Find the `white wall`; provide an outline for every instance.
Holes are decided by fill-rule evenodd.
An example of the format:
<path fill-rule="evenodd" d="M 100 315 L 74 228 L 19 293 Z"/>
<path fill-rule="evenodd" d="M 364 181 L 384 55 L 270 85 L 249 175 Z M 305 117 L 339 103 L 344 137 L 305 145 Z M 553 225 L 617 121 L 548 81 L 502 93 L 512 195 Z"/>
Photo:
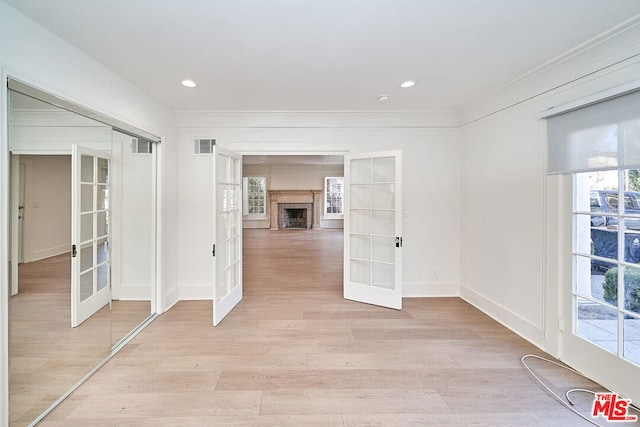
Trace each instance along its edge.
<path fill-rule="evenodd" d="M 596 40 L 592 44 L 558 59 L 553 63 L 469 106 L 460 111 L 462 148 L 461 163 L 462 178 L 461 193 L 462 279 L 461 296 L 535 344 L 555 355 L 559 355 L 560 348 L 558 336 L 559 292 L 557 265 L 562 255 L 557 252 L 559 241 L 553 230 L 557 230 L 557 189 L 545 186 L 546 148 L 546 122 L 538 117 L 540 111 L 634 80 L 640 85 L 640 61 L 633 56 L 640 54 L 640 28 L 636 26 L 621 34 Z"/>
<path fill-rule="evenodd" d="M 324 186 L 324 178 L 334 176 L 344 176 L 344 168 L 342 164 L 338 165 L 324 164 L 290 164 L 282 165 L 274 164 L 260 165 L 251 164 L 247 165 L 243 165 L 243 176 L 263 176 L 267 178 L 267 190 L 315 190 L 322 191 Z M 269 228 L 270 203 L 267 196 L 267 219 L 243 219 L 243 228 Z M 321 217 L 321 228 L 343 228 L 343 220 L 330 218 Z"/>
<path fill-rule="evenodd" d="M 31 153 L 51 153 L 70 154 L 73 144 L 81 145 L 98 150 L 111 151 L 111 127 L 68 111 L 62 110 L 27 110 L 11 109 L 10 150 L 14 153 L 26 154 Z"/>
<path fill-rule="evenodd" d="M 180 125 L 180 216 L 179 270 L 181 298 L 210 298 L 212 278 L 211 255 L 212 234 L 211 223 L 211 157 L 192 155 L 192 138 L 216 138 L 218 145 L 247 154 L 343 154 L 398 149 L 404 152 L 404 206 L 406 214 L 403 220 L 404 247 L 403 258 L 403 275 L 405 296 L 434 295 L 458 295 L 460 239 L 459 230 L 460 204 L 459 133 L 450 115 L 398 114 L 382 117 L 378 114 L 356 113 L 289 113 L 285 116 L 268 113 L 243 114 L 221 113 L 179 113 L 178 118 Z M 278 186 L 296 185 L 277 181 Z"/>
<path fill-rule="evenodd" d="M 177 295 L 177 226 L 177 143 L 177 130 L 174 117 L 169 110 L 96 61 L 0 1 L 0 71 L 4 80 L 7 75 L 71 101 L 115 118 L 162 137 L 161 160 L 162 175 L 161 190 L 163 205 L 162 245 L 164 261 L 161 276 L 160 311 L 174 302 Z M 0 412 L 5 418 L 8 413 L 7 307 L 8 279 L 5 272 L 0 279 L 0 397 Z M 2 138 L 0 149 L 0 185 L 2 206 L 8 206 L 9 183 L 9 167 L 6 124 L 7 116 L 7 91 L 4 82 L 0 87 L 0 134 Z M 0 245 L 0 263 L 4 266 L 8 265 L 8 234 L 2 231 Z M 0 227 L 7 231 L 9 222 L 8 212 L 4 208 L 0 213 Z"/>
<path fill-rule="evenodd" d="M 70 251 L 71 236 L 71 156 L 38 156 L 24 155 L 20 157 L 20 163 L 25 163 L 25 188 L 23 230 L 23 246 L 24 262 L 31 262 Z"/>
<path fill-rule="evenodd" d="M 173 226 L 177 221 L 177 129 L 174 116 L 171 111 L 96 61 L 4 3 L 0 0 L 0 66 L 4 74 L 68 100 L 162 137 L 162 142 L 159 152 L 161 173 L 160 194 L 162 203 L 161 248 L 163 258 L 161 276 L 160 311 L 177 302 L 177 227 Z"/>

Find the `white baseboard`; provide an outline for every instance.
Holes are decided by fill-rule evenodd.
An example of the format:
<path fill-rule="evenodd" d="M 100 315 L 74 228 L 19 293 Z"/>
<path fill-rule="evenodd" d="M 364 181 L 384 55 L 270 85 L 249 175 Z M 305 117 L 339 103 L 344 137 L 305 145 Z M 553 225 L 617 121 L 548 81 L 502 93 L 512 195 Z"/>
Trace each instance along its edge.
<path fill-rule="evenodd" d="M 183 284 L 179 286 L 179 300 L 213 300 L 213 284 Z"/>
<path fill-rule="evenodd" d="M 67 244 L 59 245 L 54 247 L 33 251 L 25 255 L 24 263 L 32 262 L 63 254 L 71 251 L 71 243 L 65 243 Z"/>
<path fill-rule="evenodd" d="M 166 292 L 164 304 L 165 306 L 163 311 L 161 312 L 165 312 L 167 311 L 176 304 L 180 300 L 179 295 L 179 287 L 177 286 L 171 290 Z"/>
<path fill-rule="evenodd" d="M 541 326 L 535 324 L 497 303 L 463 285 L 460 285 L 460 297 L 467 302 L 480 310 L 512 331 L 539 348 L 543 349 L 544 345 Z"/>
<path fill-rule="evenodd" d="M 441 283 L 403 283 L 402 293 L 404 298 L 421 297 L 460 297 L 460 283 L 449 283 L 443 282 Z"/>

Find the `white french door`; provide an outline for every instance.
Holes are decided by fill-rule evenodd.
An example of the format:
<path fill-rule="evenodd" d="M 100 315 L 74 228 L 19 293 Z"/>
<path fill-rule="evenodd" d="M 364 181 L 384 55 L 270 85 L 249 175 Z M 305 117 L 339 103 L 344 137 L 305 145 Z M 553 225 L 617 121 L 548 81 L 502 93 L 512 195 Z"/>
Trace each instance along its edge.
<path fill-rule="evenodd" d="M 213 326 L 217 326 L 221 321 L 242 299 L 242 170 L 242 155 L 214 146 L 213 154 L 214 162 L 214 242 L 212 252 L 214 259 Z"/>
<path fill-rule="evenodd" d="M 637 297 L 640 286 L 640 218 L 639 201 L 635 197 L 638 193 L 629 187 L 629 175 L 639 175 L 640 170 L 612 170 L 580 173 L 559 178 L 562 195 L 560 213 L 562 224 L 561 242 L 564 246 L 561 253 L 560 285 L 561 289 L 560 321 L 561 359 L 574 368 L 606 387 L 640 403 L 640 389 L 638 382 L 640 371 L 640 310 Z"/>
<path fill-rule="evenodd" d="M 401 198 L 402 156 L 401 151 L 390 151 L 349 156 L 345 168 L 344 269 L 344 298 L 356 301 L 397 309 L 402 309 L 402 202 Z"/>
<path fill-rule="evenodd" d="M 72 149 L 72 229 L 71 302 L 71 326 L 76 327 L 110 302 L 110 233 L 109 226 L 110 158 L 110 154 L 74 145 Z"/>

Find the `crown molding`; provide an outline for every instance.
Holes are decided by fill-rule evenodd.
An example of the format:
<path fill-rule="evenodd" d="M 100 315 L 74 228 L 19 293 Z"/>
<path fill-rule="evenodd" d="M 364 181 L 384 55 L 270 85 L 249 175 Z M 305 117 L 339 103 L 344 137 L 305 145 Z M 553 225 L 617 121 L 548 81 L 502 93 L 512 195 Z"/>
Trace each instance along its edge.
<path fill-rule="evenodd" d="M 179 128 L 454 128 L 459 126 L 457 114 L 453 111 L 411 111 L 389 112 L 344 111 L 190 111 L 180 111 L 175 113 Z"/>
<path fill-rule="evenodd" d="M 486 117 L 547 94 L 585 82 L 595 77 L 613 73 L 640 61 L 640 14 L 535 68 L 518 78 L 457 110 L 461 127 Z"/>

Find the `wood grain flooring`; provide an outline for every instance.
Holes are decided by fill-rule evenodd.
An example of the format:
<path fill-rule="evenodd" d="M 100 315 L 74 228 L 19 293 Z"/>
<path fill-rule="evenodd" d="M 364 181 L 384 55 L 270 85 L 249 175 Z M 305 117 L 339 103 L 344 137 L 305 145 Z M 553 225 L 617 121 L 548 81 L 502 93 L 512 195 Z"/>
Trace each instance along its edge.
<path fill-rule="evenodd" d="M 103 360 L 110 353 L 112 345 L 123 337 L 149 315 L 151 303 L 142 301 L 112 301 L 111 313 L 108 305 L 104 307 L 76 328 L 70 327 L 70 255 L 68 253 L 19 266 L 19 293 L 9 299 L 9 363 L 10 425 L 15 426 L 27 425 L 38 416 Z"/>
<path fill-rule="evenodd" d="M 45 426 L 470 426 L 576 426 L 591 425 L 557 403 L 529 375 L 519 361 L 527 353 L 545 354 L 459 298 L 405 299 L 402 312 L 343 300 L 342 295 L 342 231 L 325 230 L 284 231 L 244 230 L 244 299 L 217 328 L 212 327 L 211 301 L 181 301 L 147 327 L 116 356 L 40 423 Z M 541 364 L 531 363 L 557 392 L 573 387 L 597 387 L 569 372 Z M 585 398 L 575 406 L 588 412 L 590 401 Z"/>

